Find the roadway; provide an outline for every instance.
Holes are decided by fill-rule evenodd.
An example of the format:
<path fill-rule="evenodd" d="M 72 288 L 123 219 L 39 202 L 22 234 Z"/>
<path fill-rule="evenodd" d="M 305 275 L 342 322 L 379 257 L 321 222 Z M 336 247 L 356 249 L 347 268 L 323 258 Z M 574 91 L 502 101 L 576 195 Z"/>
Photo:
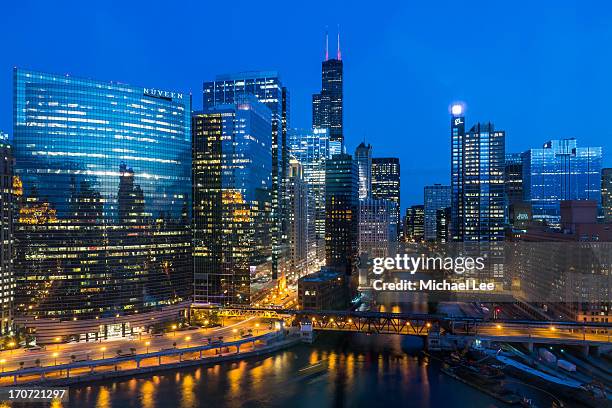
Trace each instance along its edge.
<path fill-rule="evenodd" d="M 174 348 L 184 348 L 208 344 L 208 339 L 217 340 L 222 337 L 224 341 L 232 341 L 240 338 L 241 332 L 246 335 L 251 328 L 253 335 L 265 334 L 270 331 L 270 320 L 254 317 L 242 320 L 229 320 L 224 327 L 209 328 L 187 329 L 172 331 L 160 336 L 145 334 L 128 338 L 119 338 L 96 342 L 63 343 L 48 345 L 41 350 L 13 349 L 0 352 L 0 364 L 2 372 L 15 370 L 22 367 L 27 368 L 36 366 L 36 360 L 40 361 L 40 366 L 48 366 L 73 362 L 71 356 L 75 356 L 77 361 L 88 358 L 92 360 L 114 357 L 118 355 L 118 349 L 123 354 L 131 353 L 140 354 Z"/>

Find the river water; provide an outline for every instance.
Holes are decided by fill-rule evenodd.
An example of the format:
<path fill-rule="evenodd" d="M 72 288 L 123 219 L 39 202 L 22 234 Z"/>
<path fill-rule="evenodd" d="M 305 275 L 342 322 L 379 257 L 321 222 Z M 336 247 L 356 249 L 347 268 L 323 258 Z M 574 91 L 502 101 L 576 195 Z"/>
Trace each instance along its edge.
<path fill-rule="evenodd" d="M 101 383 L 89 386 L 73 387 L 70 393 L 71 402 L 63 406 L 85 408 L 137 407 L 142 408 L 233 407 L 361 407 L 395 406 L 460 408 L 471 407 L 506 407 L 496 400 L 441 373 L 439 363 L 422 356 L 419 351 L 421 346 L 419 338 L 395 336 L 369 336 L 362 334 L 324 334 L 312 345 L 301 345 L 271 355 L 234 363 L 164 372 L 153 376 Z M 313 373 L 303 369 L 321 360 L 326 360 L 327 370 Z"/>

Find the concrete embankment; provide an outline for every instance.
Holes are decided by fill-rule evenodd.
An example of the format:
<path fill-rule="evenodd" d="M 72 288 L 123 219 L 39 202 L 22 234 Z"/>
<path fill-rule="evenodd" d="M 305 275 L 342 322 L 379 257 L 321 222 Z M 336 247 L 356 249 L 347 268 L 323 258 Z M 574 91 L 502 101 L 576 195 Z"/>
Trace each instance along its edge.
<path fill-rule="evenodd" d="M 264 356 L 274 352 L 288 348 L 300 343 L 300 339 L 296 337 L 290 337 L 251 351 L 236 353 L 227 353 L 212 357 L 199 358 L 153 366 L 114 371 L 96 372 L 92 374 L 85 374 L 68 378 L 50 379 L 38 379 L 26 382 L 19 382 L 18 387 L 26 384 L 30 386 L 48 386 L 59 387 L 125 377 L 133 377 L 142 375 L 159 373 L 164 371 L 180 369 L 195 366 L 207 366 L 214 365 L 219 363 L 237 361 L 260 356 Z"/>

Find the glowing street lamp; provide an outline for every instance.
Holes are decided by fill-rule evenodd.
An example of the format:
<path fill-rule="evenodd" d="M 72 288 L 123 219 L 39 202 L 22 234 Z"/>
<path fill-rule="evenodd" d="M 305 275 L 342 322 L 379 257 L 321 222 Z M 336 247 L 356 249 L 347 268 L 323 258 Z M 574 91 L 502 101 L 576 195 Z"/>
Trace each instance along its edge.
<path fill-rule="evenodd" d="M 150 341 L 147 341 L 145 342 L 146 350 L 147 355 L 149 352 Z"/>
<path fill-rule="evenodd" d="M 106 347 L 101 347 L 102 355 L 102 359 L 106 358 L 105 357 L 105 355 Z"/>
<path fill-rule="evenodd" d="M 171 327 L 173 331 L 173 335 L 175 338 L 176 334 L 177 324 L 176 326 L 175 324 L 171 326 Z"/>
<path fill-rule="evenodd" d="M 191 340 L 191 336 L 186 336 L 185 339 L 186 342 L 189 342 Z"/>
<path fill-rule="evenodd" d="M 13 350 L 16 345 L 16 343 L 12 341 L 8 343 L 8 347 L 10 348 L 10 352 L 11 356 L 13 354 Z"/>
<path fill-rule="evenodd" d="M 54 365 L 57 365 L 57 358 L 59 355 L 59 353 L 55 352 L 53 353 L 54 361 Z"/>
<path fill-rule="evenodd" d="M 1 371 L 4 372 L 4 366 L 6 362 L 6 360 L 4 359 L 0 359 Z"/>

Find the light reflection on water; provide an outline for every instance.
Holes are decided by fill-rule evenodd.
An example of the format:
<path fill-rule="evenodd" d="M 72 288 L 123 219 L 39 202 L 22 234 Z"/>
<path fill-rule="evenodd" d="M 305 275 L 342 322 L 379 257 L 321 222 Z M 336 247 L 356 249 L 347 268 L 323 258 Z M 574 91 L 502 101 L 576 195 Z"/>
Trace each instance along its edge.
<path fill-rule="evenodd" d="M 175 372 L 170 371 L 154 376 L 76 388 L 71 391 L 71 402 L 63 406 L 80 408 L 97 407 L 101 408 L 132 407 L 141 408 L 194 407 L 258 407 L 265 406 L 318 407 L 349 407 L 396 406 L 398 401 L 409 401 L 411 407 L 502 407 L 498 403 L 474 390 L 441 374 L 438 367 L 419 356 L 414 349 L 419 346 L 419 339 L 396 336 L 353 335 L 325 335 L 314 346 L 302 345 L 266 357 L 208 367 L 185 369 Z M 326 361 L 328 369 L 305 376 L 303 369 L 322 360 Z"/>

